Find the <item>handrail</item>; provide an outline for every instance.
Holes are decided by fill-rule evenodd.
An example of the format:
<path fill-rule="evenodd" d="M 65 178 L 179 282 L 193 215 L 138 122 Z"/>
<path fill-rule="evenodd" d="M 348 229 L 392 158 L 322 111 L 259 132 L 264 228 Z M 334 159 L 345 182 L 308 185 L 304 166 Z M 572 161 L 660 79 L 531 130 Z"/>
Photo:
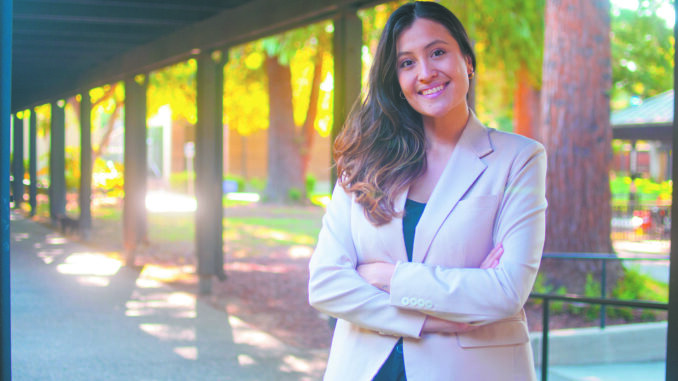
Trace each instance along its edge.
<path fill-rule="evenodd" d="M 620 307 L 644 308 L 647 309 L 668 310 L 668 303 L 648 301 L 609 299 L 599 298 L 584 297 L 573 295 L 545 294 L 540 293 L 532 293 L 529 298 L 538 298 L 543 300 L 542 330 L 541 355 L 541 381 L 547 381 L 548 377 L 548 346 L 549 324 L 549 301 L 554 300 L 568 302 L 572 302 Z"/>
<path fill-rule="evenodd" d="M 669 306 L 667 303 L 652 301 L 610 299 L 606 298 L 605 291 L 606 268 L 605 264 L 609 260 L 669 260 L 669 256 L 637 256 L 629 257 L 606 253 L 544 253 L 542 258 L 601 260 L 602 264 L 601 275 L 601 298 L 596 298 L 569 294 L 531 293 L 530 298 L 543 299 L 543 306 L 542 325 L 541 378 L 542 381 L 547 381 L 548 375 L 548 343 L 549 321 L 549 305 L 550 301 L 574 302 L 588 304 L 601 305 L 601 328 L 605 328 L 605 306 L 624 307 L 663 310 L 667 311 Z"/>
<path fill-rule="evenodd" d="M 641 256 L 635 255 L 631 256 L 627 255 L 610 253 L 592 253 L 584 252 L 580 253 L 554 252 L 551 252 L 542 254 L 542 258 L 567 259 L 576 259 L 619 260 L 668 260 L 671 258 L 666 255 L 645 255 Z"/>

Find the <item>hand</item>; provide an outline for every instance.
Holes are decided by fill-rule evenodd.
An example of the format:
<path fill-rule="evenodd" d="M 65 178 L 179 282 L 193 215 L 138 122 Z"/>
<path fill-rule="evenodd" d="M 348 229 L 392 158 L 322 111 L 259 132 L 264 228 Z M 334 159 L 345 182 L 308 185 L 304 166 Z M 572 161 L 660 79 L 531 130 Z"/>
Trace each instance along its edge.
<path fill-rule="evenodd" d="M 373 263 L 368 263 L 360 265 L 356 269 L 359 275 L 370 284 L 388 293 L 390 292 L 390 281 L 396 266 L 392 263 L 380 262 L 375 262 Z"/>
<path fill-rule="evenodd" d="M 472 326 L 468 324 L 449 321 L 437 318 L 429 315 L 427 316 L 422 329 L 422 333 L 444 333 L 448 334 L 457 333 L 461 333 L 470 331 L 476 328 L 476 326 Z"/>
<path fill-rule="evenodd" d="M 494 248 L 493 248 L 487 256 L 480 265 L 480 269 L 485 269 L 496 268 L 503 253 L 503 247 L 501 243 Z"/>

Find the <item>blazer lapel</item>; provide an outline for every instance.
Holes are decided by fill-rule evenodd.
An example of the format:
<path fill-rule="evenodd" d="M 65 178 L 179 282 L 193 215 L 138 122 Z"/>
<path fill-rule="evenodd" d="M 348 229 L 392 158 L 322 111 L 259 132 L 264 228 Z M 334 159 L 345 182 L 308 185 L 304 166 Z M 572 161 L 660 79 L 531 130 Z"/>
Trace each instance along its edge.
<path fill-rule="evenodd" d="M 377 228 L 377 235 L 389 256 L 393 259 L 394 263 L 399 260 L 406 262 L 408 261 L 407 254 L 405 247 L 403 233 L 403 222 L 402 218 L 392 218 L 390 222 Z M 404 191 L 395 198 L 394 203 L 395 210 L 399 212 L 403 212 L 407 196 L 407 191 Z"/>
<path fill-rule="evenodd" d="M 427 205 L 417 226 L 413 248 L 413 262 L 423 262 L 427 254 L 431 243 L 441 226 L 457 204 L 486 168 L 486 164 L 480 159 L 492 151 L 489 136 L 488 129 L 479 122 L 472 112 L 467 125 L 429 199 Z"/>

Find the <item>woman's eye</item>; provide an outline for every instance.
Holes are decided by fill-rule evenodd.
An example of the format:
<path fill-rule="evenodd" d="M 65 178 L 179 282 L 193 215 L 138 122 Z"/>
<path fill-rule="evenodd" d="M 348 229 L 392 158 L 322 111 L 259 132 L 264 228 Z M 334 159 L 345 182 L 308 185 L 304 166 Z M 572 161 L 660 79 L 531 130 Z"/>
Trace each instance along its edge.
<path fill-rule="evenodd" d="M 444 55 L 445 53 L 445 51 L 441 49 L 436 49 L 433 53 L 432 55 L 435 57 Z"/>
<path fill-rule="evenodd" d="M 400 65 L 398 65 L 402 68 L 408 67 L 409 66 L 413 64 L 413 61 L 408 59 L 409 60 L 405 60 L 401 61 Z"/>

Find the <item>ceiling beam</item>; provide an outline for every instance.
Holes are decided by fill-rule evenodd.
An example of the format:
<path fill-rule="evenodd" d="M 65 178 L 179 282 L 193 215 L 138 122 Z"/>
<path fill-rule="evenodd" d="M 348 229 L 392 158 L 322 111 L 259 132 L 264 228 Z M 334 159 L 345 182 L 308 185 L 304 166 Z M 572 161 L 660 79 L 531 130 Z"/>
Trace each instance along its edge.
<path fill-rule="evenodd" d="M 212 17 L 185 27 L 173 33 L 167 34 L 151 42 L 132 49 L 92 68 L 79 76 L 77 80 L 31 92 L 24 97 L 17 99 L 17 107 L 23 108 L 42 103 L 56 97 L 63 97 L 77 92 L 84 88 L 91 88 L 124 79 L 128 75 L 147 72 L 190 58 L 200 51 L 223 48 L 247 42 L 333 17 L 343 8 L 356 8 L 381 3 L 381 0 L 252 0 L 237 8 L 226 10 Z"/>

